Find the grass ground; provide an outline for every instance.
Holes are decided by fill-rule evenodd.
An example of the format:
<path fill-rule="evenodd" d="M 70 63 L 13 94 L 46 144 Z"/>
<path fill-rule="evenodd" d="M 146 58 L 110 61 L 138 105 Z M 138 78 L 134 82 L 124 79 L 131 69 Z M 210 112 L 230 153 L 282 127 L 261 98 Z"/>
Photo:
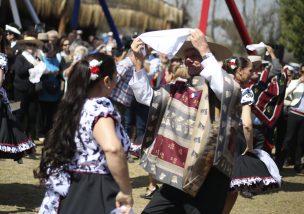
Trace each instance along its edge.
<path fill-rule="evenodd" d="M 26 214 L 37 213 L 44 194 L 44 189 L 39 186 L 38 180 L 33 178 L 33 169 L 37 167 L 39 163 L 40 152 L 42 147 L 41 143 L 37 143 L 37 159 L 24 158 L 24 164 L 18 164 L 11 160 L 0 160 L 0 214 L 9 213 Z M 253 214 L 257 213 L 266 214 L 279 214 L 283 213 L 290 214 L 304 214 L 304 206 L 303 202 L 304 194 L 304 174 L 296 174 L 292 168 L 285 168 L 282 174 L 284 183 L 280 192 L 266 195 L 260 195 L 250 199 L 239 197 L 233 210 L 232 209 L 232 214 Z M 132 179 L 133 190 L 135 203 L 134 208 L 135 213 L 140 213 L 148 202 L 148 201 L 140 198 L 139 195 L 144 193 L 147 180 L 146 172 L 140 168 L 138 164 L 138 159 L 133 163 L 129 164 L 130 175 Z"/>

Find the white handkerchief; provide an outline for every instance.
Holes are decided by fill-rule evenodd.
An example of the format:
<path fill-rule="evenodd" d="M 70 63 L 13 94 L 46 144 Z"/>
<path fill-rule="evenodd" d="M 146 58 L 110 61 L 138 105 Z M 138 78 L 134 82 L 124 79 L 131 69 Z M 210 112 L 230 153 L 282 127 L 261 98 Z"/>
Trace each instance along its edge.
<path fill-rule="evenodd" d="M 258 43 L 260 44 L 255 44 L 247 45 L 246 48 L 251 51 L 258 50 L 265 48 L 267 46 L 262 42 Z"/>
<path fill-rule="evenodd" d="M 29 81 L 33 83 L 37 83 L 40 82 L 40 79 L 42 75 L 46 70 L 46 66 L 44 62 L 40 61 L 42 62 L 40 62 L 34 67 L 30 69 L 29 70 L 29 75 L 30 73 L 29 80 Z"/>
<path fill-rule="evenodd" d="M 188 36 L 189 36 L 192 29 L 188 28 L 181 28 L 179 29 L 174 29 L 166 30 L 154 31 L 141 34 L 139 37 L 144 43 L 150 46 L 155 50 L 161 53 L 167 54 L 168 58 L 170 59 L 174 57 L 174 56 L 178 51 L 186 40 Z"/>

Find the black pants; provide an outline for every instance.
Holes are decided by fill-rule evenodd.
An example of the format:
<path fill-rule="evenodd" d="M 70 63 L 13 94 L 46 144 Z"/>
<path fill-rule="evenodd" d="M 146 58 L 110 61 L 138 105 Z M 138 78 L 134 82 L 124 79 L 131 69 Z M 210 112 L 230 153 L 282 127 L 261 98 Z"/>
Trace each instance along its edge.
<path fill-rule="evenodd" d="M 25 131 L 27 135 L 34 139 L 37 137 L 37 118 L 38 102 L 38 98 L 36 93 L 35 92 L 21 91 L 15 89 L 14 91 L 15 99 L 20 102 L 20 109 L 15 112 L 15 115 L 17 120 L 20 124 L 23 131 Z"/>
<path fill-rule="evenodd" d="M 285 151 L 284 154 L 287 155 L 286 153 L 290 152 L 290 148 L 291 149 L 293 145 L 291 144 L 295 144 L 295 165 L 301 165 L 301 158 L 303 153 L 304 141 L 303 135 L 304 131 L 304 117 L 296 114 L 290 113 L 287 122 L 286 136 L 285 137 L 282 150 Z M 292 140 L 295 139 L 294 141 Z"/>
<path fill-rule="evenodd" d="M 213 167 L 210 171 L 204 183 L 198 193 L 195 197 L 189 195 L 180 190 L 166 184 L 163 185 L 158 192 L 156 192 L 150 202 L 145 208 L 142 213 L 145 214 L 221 214 L 224 206 L 228 190 L 229 189 L 230 179 L 215 168 Z"/>
<path fill-rule="evenodd" d="M 44 101 L 39 101 L 39 106 L 38 127 L 38 133 L 39 137 L 44 137 L 49 130 L 51 129 L 53 122 L 53 118 L 58 106 L 59 102 L 59 101 L 52 102 Z"/>

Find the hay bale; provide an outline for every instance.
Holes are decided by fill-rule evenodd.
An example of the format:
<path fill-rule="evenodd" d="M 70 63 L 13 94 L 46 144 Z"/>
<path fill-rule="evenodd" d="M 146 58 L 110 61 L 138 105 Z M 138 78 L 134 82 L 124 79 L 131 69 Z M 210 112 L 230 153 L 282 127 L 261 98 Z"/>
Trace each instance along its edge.
<path fill-rule="evenodd" d="M 134 28 L 142 31 L 146 29 L 164 29 L 168 22 L 172 22 L 177 26 L 181 26 L 183 13 L 182 10 L 172 6 L 162 0 L 112 0 L 107 2 L 114 21 L 118 28 Z M 34 7 L 39 15 L 48 18 L 57 17 L 58 19 L 63 15 L 67 17 L 66 22 L 71 20 L 74 4 L 74 0 L 54 0 L 50 1 L 38 0 L 32 0 Z M 97 28 L 103 28 L 103 26 L 107 24 L 106 20 L 98 0 L 82 0 L 79 13 L 79 19 L 78 23 L 79 27 L 84 27 L 93 26 Z"/>

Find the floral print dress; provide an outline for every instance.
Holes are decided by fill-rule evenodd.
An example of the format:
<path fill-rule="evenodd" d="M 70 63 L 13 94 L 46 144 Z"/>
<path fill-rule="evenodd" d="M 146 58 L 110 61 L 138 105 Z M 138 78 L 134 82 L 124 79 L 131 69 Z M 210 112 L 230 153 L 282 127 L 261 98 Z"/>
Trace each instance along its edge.
<path fill-rule="evenodd" d="M 99 118 L 106 117 L 110 117 L 114 119 L 116 132 L 118 138 L 120 140 L 126 155 L 130 146 L 130 142 L 129 138 L 121 124 L 121 119 L 119 114 L 114 109 L 112 104 L 108 98 L 102 97 L 99 98 L 87 99 L 81 112 L 80 125 L 75 134 L 76 152 L 72 161 L 59 169 L 50 172 L 50 176 L 46 182 L 47 191 L 43 200 L 39 213 L 42 214 L 50 214 L 57 213 L 59 208 L 60 196 L 66 196 L 68 192 L 71 182 L 70 176 L 73 172 L 105 174 L 110 174 L 110 173 L 105 155 L 93 136 L 93 128 Z"/>

